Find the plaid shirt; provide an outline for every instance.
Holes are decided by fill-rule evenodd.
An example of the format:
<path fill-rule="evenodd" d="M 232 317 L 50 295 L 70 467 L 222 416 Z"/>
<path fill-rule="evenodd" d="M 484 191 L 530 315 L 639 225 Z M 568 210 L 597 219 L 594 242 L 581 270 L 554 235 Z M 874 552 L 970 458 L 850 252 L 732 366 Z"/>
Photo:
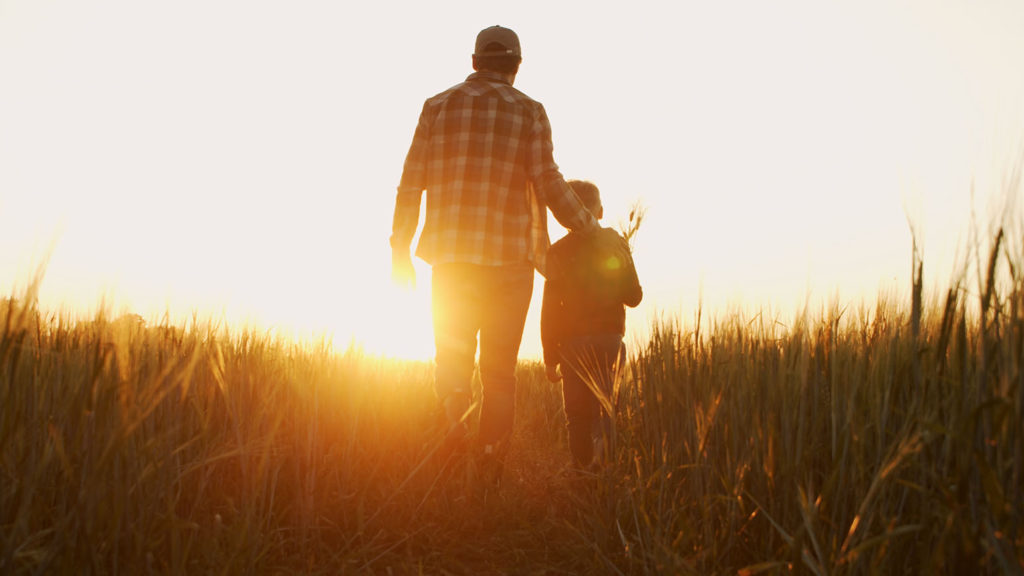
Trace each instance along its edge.
<path fill-rule="evenodd" d="M 485 265 L 505 265 L 531 263 L 543 273 L 545 256 L 549 245 L 545 207 L 549 207 L 559 222 L 574 231 L 598 225 L 566 183 L 552 157 L 551 128 L 543 106 L 511 86 L 501 74 L 481 71 L 425 102 L 405 164 L 396 199 L 391 244 L 393 248 L 408 248 L 417 229 L 422 192 L 427 191 L 426 220 L 415 254 L 432 265 L 456 262 Z"/>

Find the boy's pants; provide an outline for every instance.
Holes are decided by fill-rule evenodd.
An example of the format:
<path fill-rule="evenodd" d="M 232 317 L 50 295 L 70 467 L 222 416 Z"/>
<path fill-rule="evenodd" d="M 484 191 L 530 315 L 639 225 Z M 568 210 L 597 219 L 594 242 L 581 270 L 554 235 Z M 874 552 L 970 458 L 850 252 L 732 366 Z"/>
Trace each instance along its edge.
<path fill-rule="evenodd" d="M 614 376 L 625 358 L 625 349 L 621 334 L 594 334 L 570 339 L 562 344 L 561 351 L 564 405 L 570 450 L 576 465 L 582 467 L 590 465 L 594 457 L 594 439 L 604 437 L 606 444 L 611 434 L 611 417 L 598 400 L 591 385 L 610 403 L 612 399 Z"/>
<path fill-rule="evenodd" d="M 482 445 L 496 445 L 511 434 L 514 418 L 517 358 L 533 288 L 533 266 L 485 266 L 455 263 L 434 266 L 432 272 L 432 311 L 436 352 L 435 389 L 441 403 L 468 408 L 479 332 L 480 371 L 483 390 L 480 419 L 479 440 Z"/>

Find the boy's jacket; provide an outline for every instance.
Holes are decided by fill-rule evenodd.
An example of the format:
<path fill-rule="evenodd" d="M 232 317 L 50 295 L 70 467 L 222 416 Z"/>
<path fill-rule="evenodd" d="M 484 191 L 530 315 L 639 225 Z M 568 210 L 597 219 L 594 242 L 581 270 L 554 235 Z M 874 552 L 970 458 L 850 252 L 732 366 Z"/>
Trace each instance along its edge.
<path fill-rule="evenodd" d="M 546 364 L 549 357 L 566 339 L 589 334 L 625 334 L 625 306 L 634 307 L 642 300 L 642 290 L 627 243 L 614 229 L 602 228 L 594 233 L 570 233 L 552 246 L 547 256 L 547 280 L 545 284 L 541 323 L 542 340 Z"/>

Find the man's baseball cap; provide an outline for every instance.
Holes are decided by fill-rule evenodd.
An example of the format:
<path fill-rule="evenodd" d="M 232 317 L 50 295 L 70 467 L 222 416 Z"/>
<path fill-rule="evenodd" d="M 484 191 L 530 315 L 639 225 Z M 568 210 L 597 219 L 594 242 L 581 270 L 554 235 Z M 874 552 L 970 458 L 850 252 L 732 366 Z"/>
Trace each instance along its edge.
<path fill-rule="evenodd" d="M 474 56 L 481 56 L 510 55 L 521 57 L 521 51 L 519 39 L 515 32 L 510 29 L 495 25 L 480 31 L 476 39 Z M 500 45 L 504 48 L 501 50 L 485 50 L 488 46 L 495 43 Z"/>

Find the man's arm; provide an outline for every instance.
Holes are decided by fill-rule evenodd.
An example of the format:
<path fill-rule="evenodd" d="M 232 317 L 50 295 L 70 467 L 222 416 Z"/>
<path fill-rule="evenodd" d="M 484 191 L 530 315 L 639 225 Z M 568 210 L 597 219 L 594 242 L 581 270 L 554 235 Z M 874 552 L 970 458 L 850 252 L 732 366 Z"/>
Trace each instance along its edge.
<path fill-rule="evenodd" d="M 410 246 L 418 225 L 422 193 L 426 186 L 426 167 L 429 126 L 427 120 L 427 104 L 424 104 L 414 136 L 413 141 L 407 154 L 400 183 L 397 190 L 390 243 L 392 251 L 392 280 L 403 286 L 411 286 L 415 284 L 415 274 L 411 261 Z"/>
<path fill-rule="evenodd" d="M 415 288 L 415 271 L 411 259 L 411 242 L 418 225 L 420 203 L 423 190 L 416 191 L 399 187 L 397 195 L 390 242 L 392 257 L 392 265 L 391 276 L 394 283 L 405 288 Z"/>
<path fill-rule="evenodd" d="M 577 232 L 584 232 L 599 229 L 599 223 L 585 207 L 563 178 L 559 171 L 553 174 L 549 173 L 544 176 L 538 186 L 538 195 L 546 204 L 559 223 L 570 230 Z"/>
<path fill-rule="evenodd" d="M 407 251 L 418 227 L 419 215 L 422 194 L 427 185 L 426 180 L 429 134 L 428 103 L 425 103 L 420 115 L 413 139 L 406 157 L 400 182 L 397 191 L 390 244 L 393 249 L 403 248 Z"/>
<path fill-rule="evenodd" d="M 598 222 L 583 205 L 564 179 L 553 159 L 553 148 L 550 123 L 543 106 L 538 103 L 536 108 L 529 150 L 530 159 L 529 174 L 539 198 L 550 210 L 560 224 L 573 231 L 585 231 L 599 228 Z"/>

